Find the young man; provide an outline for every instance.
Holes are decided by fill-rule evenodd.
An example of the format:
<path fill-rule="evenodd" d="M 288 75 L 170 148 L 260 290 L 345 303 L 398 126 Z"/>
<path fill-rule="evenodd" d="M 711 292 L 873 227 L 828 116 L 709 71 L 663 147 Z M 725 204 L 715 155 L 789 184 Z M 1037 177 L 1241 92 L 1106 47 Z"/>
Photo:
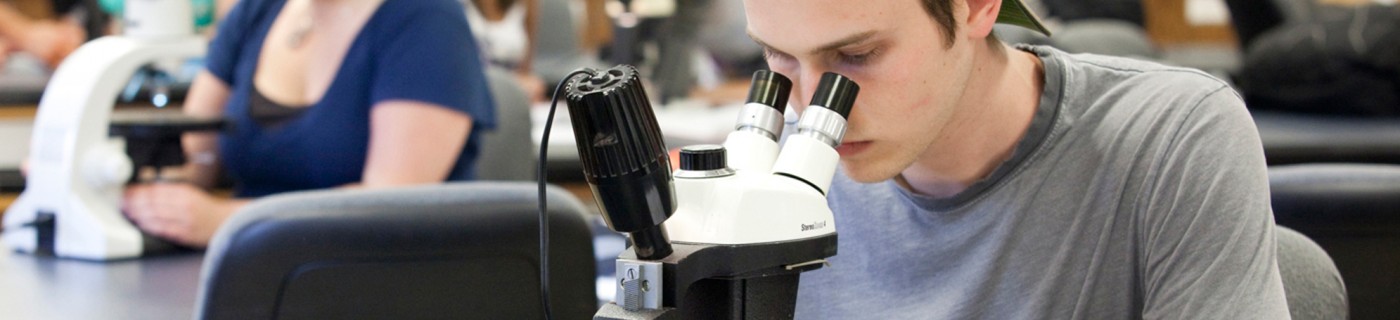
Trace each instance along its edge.
<path fill-rule="evenodd" d="M 795 81 L 793 104 L 800 113 L 824 71 L 846 74 L 862 86 L 840 154 L 843 164 L 829 195 L 840 235 L 839 251 L 828 268 L 804 274 L 798 298 L 798 318 L 869 319 L 1026 319 L 1120 319 L 1124 318 L 1285 319 L 1289 317 L 1277 264 L 1264 160 L 1258 134 L 1238 95 L 1222 82 L 1197 71 L 1117 58 L 1067 54 L 1048 47 L 1009 47 L 991 37 L 992 25 L 1000 20 L 1046 32 L 1018 0 L 746 0 L 749 34 L 766 49 L 770 67 Z"/>

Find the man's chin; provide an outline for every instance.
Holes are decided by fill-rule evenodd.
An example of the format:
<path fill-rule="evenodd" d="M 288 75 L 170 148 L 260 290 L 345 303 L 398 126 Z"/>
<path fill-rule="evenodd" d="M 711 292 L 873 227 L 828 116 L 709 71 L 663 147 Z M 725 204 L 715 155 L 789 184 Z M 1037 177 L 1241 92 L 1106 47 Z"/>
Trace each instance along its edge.
<path fill-rule="evenodd" d="M 879 172 L 883 170 L 876 170 L 872 166 L 866 165 L 856 164 L 843 160 L 840 167 L 848 178 L 859 183 L 873 183 L 880 182 L 891 179 L 899 173 L 898 171 L 888 172 Z"/>

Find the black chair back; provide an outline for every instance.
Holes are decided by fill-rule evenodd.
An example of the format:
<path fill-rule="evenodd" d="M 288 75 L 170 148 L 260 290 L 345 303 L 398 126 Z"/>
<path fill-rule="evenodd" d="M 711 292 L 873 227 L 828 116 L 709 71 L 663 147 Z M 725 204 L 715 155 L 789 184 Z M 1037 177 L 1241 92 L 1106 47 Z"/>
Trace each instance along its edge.
<path fill-rule="evenodd" d="M 1277 224 L 1296 230 L 1312 239 L 1330 255 L 1345 281 L 1352 319 L 1397 319 L 1400 315 L 1400 165 L 1323 164 L 1272 167 L 1269 171 L 1273 209 Z"/>
<path fill-rule="evenodd" d="M 532 183 L 491 183 L 477 182 L 396 189 L 319 191 L 282 195 L 260 200 L 237 214 L 220 230 L 206 254 L 197 312 L 199 319 L 537 319 L 543 317 L 538 270 L 539 256 L 536 185 Z M 582 205 L 563 189 L 551 188 L 548 193 L 550 224 L 550 299 L 556 319 L 588 319 L 597 309 L 592 239 Z"/>

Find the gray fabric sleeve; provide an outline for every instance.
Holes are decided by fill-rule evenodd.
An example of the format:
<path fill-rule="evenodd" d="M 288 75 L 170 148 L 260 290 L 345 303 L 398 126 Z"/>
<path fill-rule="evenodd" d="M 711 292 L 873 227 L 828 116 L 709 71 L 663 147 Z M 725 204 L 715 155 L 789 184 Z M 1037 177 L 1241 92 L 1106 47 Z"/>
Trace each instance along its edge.
<path fill-rule="evenodd" d="M 1181 124 L 1167 132 L 1174 132 L 1155 166 L 1156 176 L 1147 178 L 1139 204 L 1139 265 L 1143 290 L 1143 319 L 1288 319 L 1289 315 L 1276 258 L 1274 227 L 1270 206 L 1266 167 L 1257 131 L 1239 96 L 1226 86 L 1205 95 L 1181 117 Z"/>

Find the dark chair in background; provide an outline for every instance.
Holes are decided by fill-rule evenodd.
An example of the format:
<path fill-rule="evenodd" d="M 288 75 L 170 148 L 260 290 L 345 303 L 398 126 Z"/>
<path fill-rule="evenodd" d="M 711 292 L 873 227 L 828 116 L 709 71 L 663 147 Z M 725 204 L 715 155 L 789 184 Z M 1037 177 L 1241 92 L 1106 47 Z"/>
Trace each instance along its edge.
<path fill-rule="evenodd" d="M 1273 209 L 1277 223 L 1306 235 L 1320 245 L 1331 257 L 1345 282 L 1351 319 L 1395 319 L 1400 316 L 1400 165 L 1326 164 L 1311 164 L 1273 167 L 1269 169 Z"/>
<path fill-rule="evenodd" d="M 1254 110 L 1252 114 L 1260 133 L 1267 161 L 1271 165 L 1281 165 L 1311 163 L 1375 163 L 1400 164 L 1400 118 L 1325 116 Z"/>
<path fill-rule="evenodd" d="M 585 52 L 580 45 L 580 23 L 571 12 L 570 0 L 539 0 L 539 15 L 536 20 L 536 27 L 532 66 L 534 73 L 545 81 L 547 90 L 552 90 L 555 84 L 562 81 L 567 74 L 577 69 L 586 67 L 603 68 L 609 66 L 593 55 Z"/>
<path fill-rule="evenodd" d="M 317 191 L 283 195 L 263 199 L 243 210 L 222 227 L 206 253 L 197 314 L 200 319 L 438 319 L 536 319 L 544 317 L 540 296 L 536 184 L 476 182 L 394 189 Z M 597 310 L 593 250 L 590 232 L 582 205 L 563 189 L 551 188 L 548 193 L 550 224 L 550 300 L 557 319 L 589 318 Z"/>
<path fill-rule="evenodd" d="M 1280 226 L 1276 229 L 1277 249 L 1277 259 L 1285 290 L 1290 313 L 1293 320 L 1348 320 L 1348 307 L 1346 289 L 1343 280 L 1329 255 L 1318 245 L 1307 237 L 1293 230 Z"/>
<path fill-rule="evenodd" d="M 535 181 L 538 158 L 538 149 L 532 137 L 532 125 L 530 112 L 531 104 L 530 99 L 517 82 L 515 76 L 511 71 L 496 67 L 489 67 L 485 72 L 493 99 L 496 105 L 496 129 L 482 133 L 482 142 L 476 164 L 475 173 L 477 180 L 503 181 Z"/>

